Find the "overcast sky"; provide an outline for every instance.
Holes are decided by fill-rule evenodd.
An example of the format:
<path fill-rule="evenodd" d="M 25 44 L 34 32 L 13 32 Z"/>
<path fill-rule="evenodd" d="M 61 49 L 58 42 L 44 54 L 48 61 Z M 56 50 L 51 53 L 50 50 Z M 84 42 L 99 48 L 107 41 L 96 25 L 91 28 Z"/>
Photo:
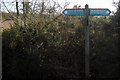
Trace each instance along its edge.
<path fill-rule="evenodd" d="M 77 4 L 82 6 L 80 7 L 83 8 L 84 8 L 86 3 L 87 4 L 89 5 L 89 8 L 107 8 L 111 10 L 111 11 L 115 11 L 116 9 L 117 8 L 113 5 L 113 1 L 117 2 L 120 0 L 55 0 L 58 1 L 60 3 L 66 2 L 64 1 L 70 2 L 70 6 L 69 4 L 68 8 L 72 8 L 73 6 Z"/>
<path fill-rule="evenodd" d="M 65 1 L 66 2 L 70 3 L 69 6 L 65 7 L 68 8 L 73 8 L 74 5 L 81 5 L 81 8 L 84 8 L 86 3 L 87 4 L 89 5 L 89 8 L 107 8 L 112 11 L 116 11 L 116 7 L 113 5 L 113 1 L 117 2 L 120 0 L 53 0 L 60 3 L 58 4 L 64 5 Z M 5 2 L 11 2 L 16 0 L 1 0 Z M 52 1 L 50 0 L 43 0 L 46 1 Z M 36 1 L 34 0 L 28 0 L 31 1 Z M 42 0 L 36 0 L 39 1 L 44 1 Z M 20 1 L 24 1 L 22 0 L 17 0 Z"/>

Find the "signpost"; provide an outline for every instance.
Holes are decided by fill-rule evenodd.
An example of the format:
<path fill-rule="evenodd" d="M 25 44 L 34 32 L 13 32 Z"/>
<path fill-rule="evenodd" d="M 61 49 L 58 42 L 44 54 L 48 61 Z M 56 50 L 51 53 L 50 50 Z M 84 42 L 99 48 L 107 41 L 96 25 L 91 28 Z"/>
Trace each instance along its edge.
<path fill-rule="evenodd" d="M 89 9 L 90 13 L 89 16 L 106 16 L 110 14 L 112 12 L 108 9 L 99 9 L 95 8 L 97 9 L 92 8 L 94 9 Z M 85 9 L 65 9 L 63 12 L 64 15 L 67 16 L 84 16 L 85 14 L 84 13 Z"/>
<path fill-rule="evenodd" d="M 90 73 L 89 60 L 89 23 L 88 25 L 89 21 L 89 18 L 88 20 L 89 16 L 106 16 L 110 14 L 112 12 L 108 9 L 94 9 L 96 8 L 89 9 L 88 5 L 86 3 L 85 8 L 81 9 L 65 9 L 63 12 L 64 15 L 67 16 L 85 16 L 85 22 L 84 20 L 85 24 L 84 22 L 85 30 L 85 70 L 86 78 L 89 78 L 90 77 Z"/>
<path fill-rule="evenodd" d="M 89 78 L 90 74 L 89 61 L 89 21 L 88 17 L 89 19 L 89 14 L 90 14 L 88 5 L 85 5 L 85 12 L 84 10 L 85 17 L 85 21 L 84 25 L 85 27 L 85 68 L 86 78 Z"/>

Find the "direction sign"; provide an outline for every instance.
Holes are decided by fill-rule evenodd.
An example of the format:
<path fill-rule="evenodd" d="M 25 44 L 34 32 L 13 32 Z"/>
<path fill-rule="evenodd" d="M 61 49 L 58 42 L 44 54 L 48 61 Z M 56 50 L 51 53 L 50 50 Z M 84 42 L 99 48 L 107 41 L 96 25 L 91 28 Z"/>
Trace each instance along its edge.
<path fill-rule="evenodd" d="M 90 16 L 106 16 L 110 14 L 112 12 L 108 9 L 96 9 L 92 8 L 94 9 L 89 9 L 90 13 L 89 17 Z M 64 15 L 69 16 L 84 16 L 84 9 L 65 9 L 63 12 Z"/>
<path fill-rule="evenodd" d="M 112 12 L 108 9 L 90 9 L 90 16 L 106 16 L 110 14 Z"/>
<path fill-rule="evenodd" d="M 112 12 L 108 9 L 101 9 L 89 8 L 89 7 L 86 3 L 85 8 L 79 9 L 65 9 L 63 12 L 64 15 L 69 16 L 84 16 L 85 18 L 84 19 L 85 33 L 85 70 L 86 78 L 89 79 L 90 77 L 90 68 L 89 63 L 90 65 L 89 61 L 90 57 L 89 59 L 90 55 L 89 57 L 90 52 L 89 54 L 90 47 L 88 46 L 90 45 L 89 42 L 89 16 L 106 16 L 110 14 Z"/>
<path fill-rule="evenodd" d="M 65 9 L 63 12 L 64 15 L 69 16 L 83 16 L 84 14 L 84 9 Z"/>

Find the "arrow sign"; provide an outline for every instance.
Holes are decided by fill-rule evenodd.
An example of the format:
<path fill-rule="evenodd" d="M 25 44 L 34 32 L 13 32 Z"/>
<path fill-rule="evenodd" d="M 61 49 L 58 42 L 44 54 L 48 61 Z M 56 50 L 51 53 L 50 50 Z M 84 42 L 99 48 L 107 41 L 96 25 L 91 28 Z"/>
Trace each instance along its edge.
<path fill-rule="evenodd" d="M 92 8 L 94 9 L 89 9 L 90 13 L 89 17 L 90 16 L 106 16 L 110 14 L 112 12 L 108 9 L 96 9 Z M 84 9 L 65 9 L 63 12 L 64 15 L 69 16 L 84 16 Z"/>
<path fill-rule="evenodd" d="M 83 16 L 84 14 L 84 9 L 65 9 L 63 12 L 64 15 L 69 16 Z"/>
<path fill-rule="evenodd" d="M 106 16 L 110 14 L 112 12 L 108 9 L 90 9 L 90 16 Z"/>

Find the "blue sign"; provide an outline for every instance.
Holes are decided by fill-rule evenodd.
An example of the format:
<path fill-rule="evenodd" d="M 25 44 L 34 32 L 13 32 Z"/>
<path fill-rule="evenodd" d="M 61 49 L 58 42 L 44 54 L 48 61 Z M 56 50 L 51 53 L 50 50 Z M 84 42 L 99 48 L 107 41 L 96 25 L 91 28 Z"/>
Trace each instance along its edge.
<path fill-rule="evenodd" d="M 106 16 L 110 14 L 112 12 L 108 9 L 90 9 L 90 16 Z"/>
<path fill-rule="evenodd" d="M 110 14 L 112 12 L 108 9 L 89 9 L 90 11 L 90 15 L 88 16 L 106 16 Z M 63 12 L 64 15 L 69 16 L 84 16 L 84 9 L 65 9 Z"/>
<path fill-rule="evenodd" d="M 83 16 L 84 14 L 84 9 L 65 9 L 63 12 L 64 15 L 69 16 Z"/>

